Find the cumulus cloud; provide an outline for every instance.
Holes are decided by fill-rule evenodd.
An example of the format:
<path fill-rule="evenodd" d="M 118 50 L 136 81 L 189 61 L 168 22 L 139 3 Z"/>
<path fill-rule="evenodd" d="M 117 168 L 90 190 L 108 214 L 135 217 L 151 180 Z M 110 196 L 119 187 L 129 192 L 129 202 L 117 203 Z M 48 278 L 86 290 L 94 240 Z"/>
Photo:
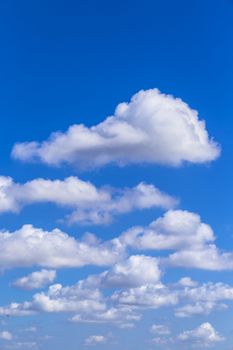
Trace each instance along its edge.
<path fill-rule="evenodd" d="M 162 192 L 154 186 L 149 184 L 141 183 L 132 188 L 116 189 L 108 187 L 98 188 L 88 181 L 83 181 L 77 177 L 69 177 L 63 180 L 53 180 L 38 178 L 23 184 L 15 183 L 11 177 L 0 176 L 0 212 L 16 212 L 20 211 L 22 207 L 35 203 L 53 203 L 60 206 L 72 209 L 71 214 L 68 214 L 66 218 L 69 223 L 96 224 L 109 223 L 114 215 L 126 213 L 136 210 L 149 209 L 147 208 L 160 207 L 166 209 L 173 207 L 178 203 L 176 199 Z"/>
<path fill-rule="evenodd" d="M 97 285 L 87 279 L 88 280 L 82 280 L 71 286 L 63 286 L 60 284 L 51 285 L 47 292 L 35 293 L 31 301 L 27 301 L 20 303 L 12 303 L 4 307 L 0 307 L 0 315 L 17 316 L 26 316 L 38 313 L 58 313 L 67 312 L 75 314 L 71 319 L 72 322 L 87 323 L 94 323 L 98 324 L 107 323 L 111 323 L 123 328 L 133 327 L 135 322 L 139 321 L 142 316 L 138 314 L 129 306 L 113 304 L 110 299 L 103 296 Z"/>
<path fill-rule="evenodd" d="M 233 268 L 233 252 L 221 252 L 215 244 L 215 236 L 211 227 L 203 222 L 198 214 L 182 210 L 170 210 L 146 227 L 133 227 L 122 234 L 119 239 L 124 245 L 141 250 L 155 250 L 159 251 L 166 250 L 170 250 L 174 251 L 168 257 L 164 258 L 164 263 L 168 266 L 174 266 L 204 269 L 209 270 L 225 270 Z"/>
<path fill-rule="evenodd" d="M 116 288 L 125 287 L 134 287 L 142 285 L 149 283 L 155 283 L 159 281 L 161 275 L 160 270 L 158 266 L 158 260 L 152 257 L 140 255 L 134 255 L 136 256 L 131 256 L 126 260 L 117 263 L 108 271 L 102 275 L 102 284 L 111 287 L 118 287 Z"/>
<path fill-rule="evenodd" d="M 217 248 L 215 244 L 209 244 L 199 248 L 200 249 L 192 249 L 192 247 L 186 250 L 181 250 L 174 253 L 170 255 L 167 261 L 170 266 L 183 267 L 190 268 L 194 267 L 194 268 L 210 270 L 214 271 L 229 270 L 233 269 L 233 252 L 222 252 Z"/>
<path fill-rule="evenodd" d="M 157 259 L 152 257 L 142 256 L 132 256 L 115 264 L 113 268 L 97 275 L 92 275 L 72 286 L 63 287 L 62 285 L 58 284 L 50 286 L 48 292 L 43 292 L 35 294 L 31 302 L 17 303 L 13 303 L 8 306 L 0 308 L 0 314 L 15 315 L 29 315 L 36 312 L 75 312 L 76 314 L 71 320 L 78 322 L 90 322 L 97 323 L 112 322 L 127 327 L 141 318 L 131 310 L 130 306 L 123 303 L 118 303 L 116 295 L 112 298 L 104 298 L 99 288 L 106 289 L 117 289 L 121 288 L 125 289 L 134 286 L 141 286 L 147 283 L 156 283 L 156 289 L 162 288 L 159 284 L 160 272 Z M 165 304 L 167 300 L 161 300 L 166 297 L 166 292 L 157 293 L 160 298 L 157 303 L 156 307 Z"/>
<path fill-rule="evenodd" d="M 51 284 L 54 280 L 56 277 L 56 272 L 55 270 L 51 270 L 41 269 L 43 270 L 33 272 L 27 276 L 22 277 L 16 280 L 13 284 L 15 287 L 28 290 L 37 289 L 45 287 L 47 284 Z"/>
<path fill-rule="evenodd" d="M 205 126 L 205 122 L 198 119 L 198 113 L 181 100 L 161 93 L 156 89 L 150 90 L 140 91 L 134 95 L 129 103 L 120 103 L 116 108 L 114 115 L 109 117 L 99 124 L 89 128 L 81 124 L 72 126 L 65 132 L 55 132 L 45 142 L 28 142 L 16 144 L 13 149 L 12 156 L 23 161 L 40 161 L 50 165 L 59 165 L 63 163 L 71 163 L 80 168 L 99 167 L 110 163 L 114 163 L 121 166 L 132 163 L 156 163 L 179 167 L 183 162 L 200 163 L 210 162 L 220 155 L 220 147 L 209 137 Z"/>
<path fill-rule="evenodd" d="M 227 306 L 221 302 L 224 301 L 229 301 L 233 300 L 233 287 L 226 284 L 220 282 L 216 283 L 209 282 L 201 285 L 187 285 L 180 291 L 180 295 L 181 299 L 190 302 L 178 308 L 177 307 L 175 314 L 179 317 L 190 317 L 194 315 L 208 314 L 214 310 L 219 310 L 227 308 Z"/>
<path fill-rule="evenodd" d="M 200 346 L 210 346 L 215 344 L 216 343 L 224 340 L 225 339 L 221 336 L 219 334 L 213 327 L 210 323 L 207 322 L 200 325 L 200 326 L 193 330 L 188 331 L 184 331 L 184 332 L 180 334 L 178 338 L 182 341 L 190 341 L 194 343 L 195 345 Z"/>
<path fill-rule="evenodd" d="M 233 252 L 221 252 L 215 244 L 215 236 L 210 226 L 202 222 L 199 215 L 181 210 L 170 210 L 146 227 L 133 227 L 112 240 L 100 241 L 92 234 L 87 234 L 78 240 L 55 228 L 50 232 L 27 225 L 14 232 L 0 231 L 0 268 L 5 268 L 40 266 L 46 268 L 78 267 L 86 265 L 108 266 L 114 264 L 129 253 L 129 249 L 144 250 L 168 251 L 168 255 L 163 255 L 158 261 L 167 267 L 181 266 L 211 270 L 225 270 L 233 268 Z M 112 270 L 106 273 L 105 281 L 114 284 L 114 280 L 132 282 L 128 277 L 123 277 L 132 272 L 131 269 L 140 271 L 137 275 L 140 280 L 145 279 L 145 284 L 150 283 L 149 278 L 158 276 L 158 263 L 152 257 L 134 256 L 127 261 L 115 266 Z M 147 276 L 143 271 L 143 265 L 148 267 Z M 136 274 L 133 279 L 136 284 Z"/>
<path fill-rule="evenodd" d="M 139 287 L 134 288 L 130 288 L 125 290 L 115 292 L 112 296 L 112 300 L 122 305 L 128 305 L 136 307 L 155 309 L 165 306 L 173 305 L 177 304 L 179 299 L 176 291 L 171 290 L 161 283 L 155 284 L 149 284 L 143 285 Z"/>
<path fill-rule="evenodd" d="M 100 344 L 106 344 L 107 342 L 107 337 L 102 335 L 94 335 L 87 337 L 85 340 L 84 345 L 87 346 L 92 346 Z"/>
<path fill-rule="evenodd" d="M 190 246 L 199 248 L 202 247 L 205 242 L 213 242 L 215 238 L 211 227 L 206 224 L 202 223 L 199 215 L 191 212 L 180 210 L 170 210 L 161 217 L 152 222 L 148 227 L 133 227 L 121 235 L 121 239 L 123 243 L 134 248 L 144 250 L 148 249 L 155 250 L 182 250 Z"/>
<path fill-rule="evenodd" d="M 0 315 L 23 316 L 31 315 L 37 313 L 53 313 L 68 312 L 73 314 L 71 321 L 75 322 L 104 324 L 105 323 L 111 323 L 119 327 L 126 328 L 131 328 L 142 316 L 135 311 L 147 309 L 157 309 L 163 307 L 175 307 L 175 315 L 178 317 L 189 317 L 195 315 L 208 314 L 214 310 L 220 310 L 228 307 L 221 302 L 233 301 L 233 287 L 222 283 L 210 283 L 199 284 L 188 277 L 183 278 L 176 283 L 165 285 L 159 280 L 160 276 L 160 272 L 157 258 L 142 255 L 140 256 L 133 256 L 115 263 L 115 265 L 108 270 L 95 275 L 91 275 L 71 286 L 63 286 L 59 284 L 50 285 L 49 290 L 34 294 L 31 300 L 20 303 L 15 302 L 8 305 L 0 307 Z M 163 325 L 158 325 L 154 324 L 150 330 L 160 337 L 170 333 L 169 328 Z"/>
<path fill-rule="evenodd" d="M 94 311 L 89 307 L 82 310 L 76 310 L 75 316 L 72 316 L 71 321 L 77 323 L 103 324 L 112 324 L 120 328 L 133 328 L 136 322 L 140 321 L 142 315 L 135 311 L 135 308 L 129 305 L 122 305 L 113 300 L 109 297 L 104 297 L 101 301 L 102 308 Z M 84 279 L 82 287 L 87 289 L 89 288 L 92 290 L 97 287 L 86 285 L 86 281 Z"/>
<path fill-rule="evenodd" d="M 9 341 L 13 339 L 13 335 L 8 331 L 3 331 L 1 332 L 0 333 L 0 339 Z"/>
<path fill-rule="evenodd" d="M 63 312 L 81 312 L 85 313 L 88 312 L 92 313 L 93 312 L 102 311 L 106 310 L 106 306 L 103 300 L 102 296 L 100 292 L 97 288 L 87 288 L 83 286 L 82 281 L 72 286 L 63 287 L 61 284 L 55 284 L 50 286 L 47 292 L 43 292 L 34 294 L 32 301 L 28 301 L 21 303 L 12 303 L 5 307 L 0 307 L 0 315 L 7 315 L 18 316 L 29 315 L 40 312 L 54 313 Z"/>
<path fill-rule="evenodd" d="M 87 265 L 108 266 L 112 265 L 127 255 L 131 249 L 145 250 L 167 251 L 159 259 L 159 263 L 166 267 L 173 267 L 177 266 L 213 270 L 225 270 L 233 268 L 233 252 L 221 252 L 214 243 L 215 237 L 211 227 L 201 221 L 199 215 L 181 210 L 170 210 L 146 227 L 133 227 L 116 238 L 105 241 L 100 241 L 92 234 L 88 233 L 78 240 L 58 229 L 54 229 L 50 232 L 27 225 L 14 232 L 0 231 L 0 268 L 4 269 L 16 267 L 24 267 L 40 266 L 46 268 L 79 267 Z M 114 266 L 112 270 L 107 272 L 105 276 L 106 283 L 113 284 L 117 281 L 133 283 L 144 278 L 144 284 L 152 282 L 148 280 L 153 276 L 154 282 L 159 274 L 158 263 L 154 258 L 134 255 L 129 260 Z M 134 276 L 132 282 L 127 274 L 132 275 L 132 270 L 141 272 Z M 143 265 L 147 267 L 147 274 L 144 273 Z M 191 281 L 183 281 L 183 285 Z"/>
<path fill-rule="evenodd" d="M 200 302 L 196 302 L 192 304 L 187 304 L 176 309 L 175 314 L 178 317 L 184 318 L 185 317 L 191 317 L 195 315 L 207 315 L 211 313 L 212 311 L 217 310 L 222 310 L 227 308 L 228 307 L 224 304 L 222 304 L 210 301 L 204 301 L 206 302 L 201 301 Z"/>
<path fill-rule="evenodd" d="M 99 311 L 94 313 L 88 311 L 84 313 L 79 313 L 72 317 L 70 321 L 81 323 L 88 323 L 101 324 L 105 323 L 109 324 L 110 323 L 124 329 L 126 328 L 130 328 L 134 327 L 135 322 L 140 321 L 141 315 L 135 312 L 135 311 L 132 307 L 123 305 L 116 305 L 114 306 L 110 306 L 103 311 Z"/>
<path fill-rule="evenodd" d="M 0 268 L 5 269 L 19 267 L 28 267 L 37 266 L 53 268 L 79 267 L 87 265 L 93 265 L 102 266 L 111 265 L 122 257 L 123 249 L 116 240 L 104 242 L 99 242 L 95 236 L 90 234 L 83 237 L 80 241 L 56 228 L 50 232 L 25 224 L 22 228 L 14 232 L 0 232 Z"/>
<path fill-rule="evenodd" d="M 198 282 L 194 281 L 189 277 L 182 277 L 178 282 L 179 285 L 185 287 L 196 287 L 198 284 Z"/>

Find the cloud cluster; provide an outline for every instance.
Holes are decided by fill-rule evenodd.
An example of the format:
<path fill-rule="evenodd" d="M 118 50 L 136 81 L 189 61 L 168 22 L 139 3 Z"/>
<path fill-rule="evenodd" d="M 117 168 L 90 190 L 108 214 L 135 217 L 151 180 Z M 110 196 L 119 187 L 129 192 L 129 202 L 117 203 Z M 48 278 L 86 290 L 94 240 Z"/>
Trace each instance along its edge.
<path fill-rule="evenodd" d="M 47 291 L 34 294 L 31 300 L 20 303 L 15 302 L 8 305 L 0 307 L 0 315 L 23 316 L 31 315 L 37 313 L 55 313 L 68 312 L 72 314 L 71 321 L 75 322 L 104 324 L 105 323 L 111 323 L 123 328 L 130 328 L 141 319 L 141 312 L 146 309 L 157 309 L 169 306 L 175 308 L 174 312 L 176 317 L 189 317 L 195 315 L 204 315 L 209 313 L 214 310 L 222 309 L 228 307 L 221 302 L 233 300 L 233 287 L 222 283 L 205 283 L 201 285 L 187 277 L 184 277 L 176 283 L 166 285 L 160 281 L 161 273 L 159 267 L 159 262 L 157 258 L 141 255 L 135 255 L 121 260 L 115 263 L 110 269 L 95 275 L 91 275 L 85 279 L 79 281 L 75 284 L 70 286 L 63 286 L 60 284 L 54 284 L 49 287 Z M 155 334 L 157 341 L 163 340 L 161 337 L 169 335 L 170 331 L 168 327 L 154 324 L 150 331 Z M 181 336 L 184 341 L 190 333 Z"/>
<path fill-rule="evenodd" d="M 233 269 L 233 252 L 220 251 L 215 242 L 216 238 L 211 227 L 202 221 L 198 214 L 183 210 L 173 210 L 178 202 L 175 198 L 161 191 L 152 184 L 140 183 L 134 187 L 118 189 L 107 186 L 97 187 L 92 183 L 74 176 L 53 180 L 39 178 L 23 183 L 17 183 L 10 177 L 0 176 L 0 212 L 19 212 L 23 207 L 37 203 L 51 203 L 64 208 L 68 213 L 64 218 L 68 223 L 93 224 L 108 224 L 115 216 L 134 211 L 158 207 L 166 210 L 163 216 L 157 218 L 147 226 L 133 226 L 113 239 L 102 241 L 90 232 L 78 239 L 58 229 L 48 231 L 29 225 L 25 225 L 14 232 L 0 231 L 0 270 L 20 267 L 43 268 L 15 280 L 12 285 L 18 288 L 29 290 L 49 287 L 33 294 L 28 301 L 12 302 L 5 306 L 0 306 L 0 315 L 15 316 L 25 316 L 40 313 L 70 313 L 70 321 L 79 323 L 110 324 L 123 328 L 132 328 L 141 319 L 143 310 L 172 307 L 176 317 L 189 317 L 195 315 L 206 315 L 213 311 L 227 308 L 225 302 L 233 300 L 233 287 L 223 283 L 205 283 L 201 284 L 185 276 L 176 283 L 165 284 L 162 280 L 163 272 L 170 268 L 179 267 L 204 269 L 216 271 Z M 53 133 L 46 141 L 17 143 L 12 150 L 12 156 L 23 161 L 38 161 L 54 167 L 65 163 L 71 164 L 80 169 L 98 168 L 110 164 L 121 166 L 146 163 L 167 165 L 177 167 L 185 163 L 206 163 L 217 159 L 220 153 L 220 147 L 208 134 L 204 121 L 199 120 L 198 113 L 181 100 L 161 93 L 156 89 L 137 92 L 128 103 L 120 103 L 112 116 L 108 117 L 100 124 L 89 127 L 81 124 L 71 126 L 65 133 L 59 132 Z M 192 330 L 186 330 L 174 338 L 169 327 L 161 324 L 153 324 L 150 330 L 155 336 L 151 342 L 161 347 L 176 341 L 197 346 L 210 346 L 225 339 L 207 322 Z M 87 265 L 94 265 L 106 269 L 66 286 L 60 283 L 54 284 L 57 268 L 79 268 Z M 109 336 L 100 335 L 91 335 L 84 340 L 84 346 L 105 345 Z M 36 347 L 36 342 L 17 342 L 17 347 Z M 4 330 L 0 335 L 0 339 L 12 340 L 12 334 Z"/>
<path fill-rule="evenodd" d="M 126 306 L 114 305 L 109 298 L 104 297 L 97 285 L 87 279 L 88 280 L 82 280 L 71 286 L 63 286 L 60 284 L 55 284 L 50 286 L 47 292 L 42 292 L 34 294 L 32 300 L 19 303 L 12 303 L 4 307 L 0 307 L 0 315 L 17 316 L 26 316 L 38 313 L 57 313 L 68 312 L 74 314 L 70 320 L 74 322 L 91 323 L 103 324 L 101 323 L 112 323 L 122 328 L 131 327 L 135 324 L 134 323 L 140 320 L 141 316 L 135 312 L 132 308 Z"/>
<path fill-rule="evenodd" d="M 64 287 L 60 284 L 51 285 L 46 293 L 44 292 L 34 294 L 32 301 L 28 302 L 28 301 L 21 303 L 13 303 L 6 307 L 0 308 L 0 315 L 10 315 L 15 316 L 30 315 L 39 312 L 57 313 L 60 312 L 84 312 L 104 311 L 106 308 L 105 304 L 102 299 L 102 296 L 100 292 L 97 288 L 94 289 L 88 288 L 82 285 L 82 280 L 80 282 L 72 286 Z"/>
<path fill-rule="evenodd" d="M 84 181 L 76 177 L 69 177 L 63 180 L 53 180 L 38 178 L 23 184 L 15 183 L 11 177 L 0 176 L 0 212 L 18 212 L 23 207 L 35 203 L 53 203 L 73 210 L 66 218 L 69 223 L 94 224 L 100 224 L 109 223 L 115 215 L 127 213 L 132 211 L 159 207 L 166 209 L 174 207 L 177 203 L 176 199 L 162 192 L 154 186 L 149 184 L 141 183 L 132 188 L 116 189 L 108 187 L 98 188 L 88 181 Z"/>
<path fill-rule="evenodd" d="M 156 89 L 141 91 L 134 95 L 129 103 L 120 103 L 116 108 L 114 115 L 109 117 L 99 124 L 89 128 L 81 124 L 71 126 L 65 133 L 57 132 L 52 134 L 49 139 L 41 143 L 35 142 L 18 143 L 14 147 L 12 153 L 13 157 L 25 161 L 40 161 L 50 165 L 59 165 L 63 163 L 71 163 L 80 168 L 99 167 L 111 163 L 122 165 L 133 163 L 153 163 L 166 164 L 172 166 L 179 166 L 185 161 L 193 163 L 204 163 L 216 159 L 220 153 L 220 147 L 208 136 L 204 121 L 198 120 L 198 113 L 181 100 L 161 93 Z"/>
<path fill-rule="evenodd" d="M 159 276 L 158 262 L 166 268 L 180 266 L 211 270 L 225 270 L 233 268 L 233 252 L 221 252 L 215 244 L 215 236 L 210 226 L 202 222 L 200 216 L 190 212 L 179 210 L 170 210 L 146 227 L 133 227 L 112 240 L 102 241 L 92 234 L 87 234 L 78 240 L 58 229 L 54 229 L 50 232 L 36 228 L 31 225 L 25 225 L 20 229 L 14 232 L 0 231 L 0 268 L 4 269 L 16 267 L 26 267 L 39 266 L 47 268 L 78 267 L 89 265 L 105 266 L 114 264 L 125 256 L 129 255 L 131 250 L 156 251 L 166 251 L 165 255 L 158 260 L 152 257 L 133 256 L 128 260 L 127 265 L 116 264 L 105 276 L 105 282 L 113 286 L 115 282 L 130 283 L 135 283 L 136 279 L 148 281 L 153 277 L 155 281 Z M 138 271 L 131 282 L 128 275 L 133 270 Z M 147 274 L 143 273 L 144 266 L 147 270 Z M 153 261 L 153 268 L 148 267 L 151 263 Z"/>

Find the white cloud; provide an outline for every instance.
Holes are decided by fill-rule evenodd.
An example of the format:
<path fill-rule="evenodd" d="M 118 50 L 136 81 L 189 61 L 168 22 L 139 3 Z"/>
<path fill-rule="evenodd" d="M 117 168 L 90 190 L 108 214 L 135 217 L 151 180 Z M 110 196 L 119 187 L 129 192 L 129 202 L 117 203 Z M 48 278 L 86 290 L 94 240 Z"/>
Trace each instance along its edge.
<path fill-rule="evenodd" d="M 182 300 L 187 300 L 192 303 L 189 303 L 176 309 L 175 316 L 182 317 L 190 317 L 194 315 L 208 314 L 214 310 L 218 310 L 225 309 L 227 306 L 221 302 L 233 300 L 233 287 L 226 284 L 220 282 L 216 283 L 209 282 L 201 285 L 191 286 L 185 286 L 185 288 L 180 291 L 180 296 Z"/>
<path fill-rule="evenodd" d="M 108 193 L 110 199 L 98 203 L 97 201 L 91 206 L 77 209 L 67 217 L 68 222 L 71 223 L 77 222 L 87 224 L 92 223 L 96 224 L 109 223 L 115 215 L 128 213 L 134 210 L 139 210 L 157 207 L 167 209 L 175 207 L 178 202 L 175 198 L 161 191 L 153 185 L 143 183 L 139 183 L 138 185 L 132 188 L 126 188 L 122 190 L 111 189 Z"/>
<path fill-rule="evenodd" d="M 35 293 L 31 301 L 27 301 L 20 303 L 12 303 L 4 307 L 0 307 L 0 315 L 17 316 L 26 316 L 38 313 L 58 313 L 67 312 L 75 314 L 71 319 L 72 322 L 87 323 L 94 323 L 98 324 L 107 323 L 111 323 L 123 328 L 133 327 L 135 322 L 140 320 L 141 316 L 138 314 L 129 306 L 113 304 L 110 299 L 104 297 L 97 286 L 88 279 L 80 281 L 74 285 L 70 286 L 62 286 L 61 284 L 57 284 L 50 286 L 47 292 Z"/>
<path fill-rule="evenodd" d="M 180 334 L 178 338 L 183 341 L 189 341 L 194 342 L 195 345 L 200 346 L 209 346 L 213 345 L 218 342 L 222 341 L 225 339 L 223 337 L 219 335 L 219 333 L 215 330 L 211 324 L 206 322 L 202 324 L 194 330 L 186 331 Z"/>
<path fill-rule="evenodd" d="M 13 338 L 12 334 L 8 331 L 4 331 L 0 332 L 0 339 L 9 341 L 13 339 Z"/>
<path fill-rule="evenodd" d="M 214 233 L 210 226 L 202 222 L 199 215 L 191 212 L 180 210 L 170 210 L 146 227 L 133 227 L 122 234 L 119 238 L 122 244 L 140 250 L 170 250 L 174 251 L 167 257 L 163 259 L 165 265 L 170 266 L 176 266 L 190 268 L 196 268 L 210 270 L 222 270 L 233 269 L 233 252 L 223 252 L 218 249 L 214 243 L 215 239 Z"/>
<path fill-rule="evenodd" d="M 182 250 L 190 246 L 199 248 L 202 247 L 205 242 L 213 242 L 215 238 L 211 227 L 201 222 L 200 215 L 191 212 L 180 210 L 170 210 L 161 217 L 152 222 L 148 227 L 134 227 L 122 234 L 120 238 L 123 243 L 134 248 L 139 249 L 162 250 Z"/>
<path fill-rule="evenodd" d="M 80 168 L 97 167 L 110 163 L 121 165 L 132 163 L 157 163 L 178 166 L 184 162 L 199 163 L 209 162 L 217 158 L 220 153 L 220 148 L 208 135 L 205 126 L 205 122 L 198 119 L 198 113 L 181 100 L 161 93 L 156 88 L 151 90 L 141 91 L 134 95 L 129 103 L 121 103 L 117 106 L 113 116 L 109 117 L 99 124 L 89 128 L 81 124 L 71 126 L 65 133 L 57 132 L 52 134 L 48 140 L 41 143 L 35 142 L 18 143 L 14 147 L 12 153 L 13 157 L 25 161 L 40 161 L 50 165 L 59 165 L 63 163 L 71 163 Z"/>
<path fill-rule="evenodd" d="M 140 183 L 132 188 L 116 189 L 108 187 L 98 188 L 88 181 L 83 181 L 76 177 L 69 177 L 63 180 L 51 180 L 39 178 L 22 184 L 14 182 L 12 178 L 8 177 L 0 176 L 0 212 L 16 212 L 20 211 L 22 207 L 35 203 L 53 203 L 57 205 L 71 209 L 73 210 L 66 218 L 69 223 L 98 224 L 107 223 L 111 221 L 114 215 L 126 213 L 136 210 L 149 209 L 147 208 L 160 207 L 166 209 L 173 207 L 178 203 L 176 199 L 162 192 L 151 184 Z"/>
<path fill-rule="evenodd" d="M 16 280 L 13 284 L 13 286 L 23 289 L 29 290 L 33 289 L 37 289 L 45 287 L 48 284 L 52 283 L 56 277 L 56 272 L 55 270 L 51 270 L 41 269 L 43 270 L 33 272 L 27 276 L 22 277 Z"/>
<path fill-rule="evenodd" d="M 148 284 L 138 287 L 134 288 L 130 288 L 122 291 L 118 291 L 113 294 L 112 299 L 115 303 L 116 302 L 121 305 L 125 305 L 137 307 L 146 308 L 156 309 L 164 306 L 175 305 L 178 303 L 178 294 L 174 291 L 170 290 L 165 286 L 161 282 L 156 284 Z"/>
<path fill-rule="evenodd" d="M 151 332 L 155 334 L 162 335 L 168 335 L 170 334 L 170 330 L 168 326 L 165 325 L 161 325 L 155 324 L 151 326 Z"/>
<path fill-rule="evenodd" d="M 30 225 L 24 225 L 22 228 L 14 232 L 0 232 L 0 268 L 3 269 L 19 267 L 25 267 L 38 266 L 52 268 L 79 267 L 86 265 L 91 265 L 104 266 L 111 265 L 122 257 L 123 249 L 116 240 L 104 242 L 98 241 L 96 237 L 90 234 L 79 240 L 57 229 L 52 230 L 51 232 L 36 228 Z"/>
<path fill-rule="evenodd" d="M 181 278 L 178 282 L 179 285 L 185 287 L 196 287 L 198 284 L 198 282 L 194 281 L 189 277 L 185 277 Z"/>
<path fill-rule="evenodd" d="M 57 284 L 51 285 L 46 293 L 44 292 L 34 294 L 32 301 L 26 301 L 22 303 L 13 303 L 5 307 L 0 307 L 0 315 L 5 315 L 20 316 L 29 315 L 40 312 L 54 313 L 63 312 L 72 312 L 91 313 L 99 311 L 106 311 L 106 306 L 100 292 L 97 288 L 86 288 L 81 281 L 76 284 L 72 286 L 63 287 L 61 284 Z"/>
<path fill-rule="evenodd" d="M 91 346 L 101 344 L 106 344 L 107 342 L 107 337 L 106 337 L 102 335 L 94 335 L 87 337 L 85 340 L 85 341 L 84 345 L 87 346 Z"/>
<path fill-rule="evenodd" d="M 196 302 L 192 304 L 187 304 L 183 306 L 176 309 L 175 314 L 178 317 L 182 317 L 182 318 L 186 317 L 190 317 L 196 315 L 207 315 L 213 311 L 216 310 L 220 310 L 225 309 L 228 307 L 224 304 L 220 304 L 215 302 L 209 301 L 204 301 L 206 302 L 200 301 L 202 302 Z"/>
<path fill-rule="evenodd" d="M 159 281 L 161 274 L 158 265 L 158 259 L 150 257 L 141 255 L 136 255 L 134 256 L 130 256 L 127 260 L 117 263 L 108 271 L 102 275 L 102 284 L 112 287 L 134 287 L 146 284 L 147 283 L 155 283 Z"/>
<path fill-rule="evenodd" d="M 193 268 L 203 269 L 215 271 L 228 270 L 233 270 L 233 252 L 221 252 L 214 244 L 204 245 L 204 246 L 197 249 L 191 247 L 186 250 L 181 250 L 174 253 L 170 255 L 167 261 L 170 266 Z"/>
<path fill-rule="evenodd" d="M 186 297 L 192 300 L 199 301 L 208 301 L 229 300 L 233 300 L 233 287 L 230 286 L 221 282 L 216 283 L 210 282 L 199 286 L 195 286 L 190 288 L 185 288 L 183 293 L 185 297 Z"/>
<path fill-rule="evenodd" d="M 101 324 L 105 323 L 110 324 L 110 323 L 124 329 L 127 328 L 133 328 L 135 323 L 141 319 L 141 315 L 137 313 L 130 306 L 119 305 L 115 306 L 110 306 L 103 311 L 99 311 L 91 312 L 88 310 L 84 313 L 77 314 L 70 319 L 74 322 L 83 323 L 88 323 Z"/>
<path fill-rule="evenodd" d="M 126 328 L 133 327 L 134 323 L 140 319 L 140 315 L 134 312 L 133 307 L 118 301 L 116 295 L 112 298 L 110 296 L 104 297 L 100 291 L 100 288 L 104 289 L 121 288 L 125 289 L 130 286 L 140 286 L 145 282 L 156 283 L 157 289 L 161 289 L 163 286 L 158 284 L 160 276 L 160 271 L 158 267 L 158 262 L 156 258 L 144 256 L 132 256 L 116 264 L 113 268 L 97 275 L 92 275 L 72 286 L 63 287 L 62 285 L 56 284 L 49 287 L 48 292 L 43 292 L 35 294 L 31 301 L 26 301 L 22 303 L 13 303 L 5 307 L 0 307 L 0 314 L 4 315 L 21 316 L 33 314 L 39 312 L 47 312 L 51 313 L 64 312 L 76 313 L 71 320 L 75 322 L 100 323 L 113 323 L 120 327 Z M 167 300 L 167 292 L 163 291 L 154 295 L 154 299 L 158 298 L 156 305 L 153 303 L 152 307 L 159 307 L 172 301 Z"/>

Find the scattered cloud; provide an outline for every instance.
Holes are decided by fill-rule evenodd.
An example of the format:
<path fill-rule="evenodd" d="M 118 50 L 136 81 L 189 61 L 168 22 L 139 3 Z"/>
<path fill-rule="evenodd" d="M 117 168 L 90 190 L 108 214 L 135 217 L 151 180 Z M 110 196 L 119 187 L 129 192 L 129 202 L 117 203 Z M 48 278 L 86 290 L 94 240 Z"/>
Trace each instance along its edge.
<path fill-rule="evenodd" d="M 103 311 L 99 311 L 94 313 L 88 310 L 84 313 L 78 313 L 71 318 L 71 322 L 84 323 L 102 324 L 106 323 L 109 324 L 113 324 L 123 329 L 133 328 L 135 323 L 141 320 L 141 315 L 135 311 L 132 307 L 129 306 L 119 305 L 116 306 L 110 306 Z"/>
<path fill-rule="evenodd" d="M 87 337 L 85 340 L 84 345 L 87 346 L 92 346 L 100 344 L 106 344 L 107 342 L 107 337 L 102 335 L 94 335 Z"/>
<path fill-rule="evenodd" d="M 13 335 L 8 331 L 4 331 L 0 332 L 0 339 L 4 340 L 9 341 L 13 339 Z"/>
<path fill-rule="evenodd" d="M 219 334 L 213 327 L 210 323 L 207 322 L 200 325 L 200 326 L 193 330 L 187 331 L 185 331 L 178 336 L 178 337 L 181 341 L 185 341 L 192 342 L 194 345 L 199 346 L 209 346 L 214 345 L 214 344 L 224 340 L 225 339 L 221 336 Z"/>
<path fill-rule="evenodd" d="M 165 325 L 153 324 L 155 325 L 152 325 L 150 330 L 151 330 L 152 333 L 160 335 L 169 335 L 171 333 L 169 327 Z"/>
<path fill-rule="evenodd" d="M 16 280 L 13 284 L 15 287 L 28 290 L 35 289 L 39 289 L 44 287 L 49 284 L 50 284 L 55 280 L 56 276 L 56 272 L 55 270 L 51 270 L 41 269 L 43 270 L 33 272 L 27 276 L 22 277 Z"/>

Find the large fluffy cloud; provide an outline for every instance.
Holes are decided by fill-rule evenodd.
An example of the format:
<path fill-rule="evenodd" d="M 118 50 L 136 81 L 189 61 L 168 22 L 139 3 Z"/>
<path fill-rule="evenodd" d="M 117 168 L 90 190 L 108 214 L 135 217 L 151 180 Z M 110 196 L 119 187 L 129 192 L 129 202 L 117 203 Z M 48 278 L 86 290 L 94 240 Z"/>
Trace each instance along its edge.
<path fill-rule="evenodd" d="M 41 143 L 35 142 L 18 143 L 14 147 L 12 153 L 13 157 L 25 161 L 38 160 L 50 165 L 58 165 L 62 163 L 72 163 L 81 168 L 101 166 L 110 163 L 121 165 L 132 163 L 157 163 L 178 166 L 184 162 L 199 163 L 209 162 L 217 158 L 220 152 L 219 146 L 208 136 L 204 121 L 198 120 L 198 113 L 181 100 L 161 93 L 156 88 L 151 90 L 141 91 L 134 95 L 129 103 L 120 103 L 116 108 L 114 115 L 109 117 L 99 124 L 89 128 L 81 124 L 71 126 L 65 133 L 57 132 L 52 134 L 48 140 Z"/>
<path fill-rule="evenodd" d="M 56 228 L 50 232 L 39 229 L 29 225 L 24 225 L 22 228 L 14 232 L 0 232 L 0 269 L 5 269 L 9 268 L 38 266 L 54 268 L 73 267 L 78 267 L 86 265 L 95 265 L 99 266 L 110 265 L 117 261 L 122 254 L 123 250 L 116 240 L 105 242 L 99 242 L 95 236 L 89 234 L 79 241 Z"/>
<path fill-rule="evenodd" d="M 117 214 L 127 213 L 133 210 L 140 210 L 154 207 L 171 208 L 177 203 L 176 199 L 162 192 L 154 186 L 149 184 L 141 183 L 132 188 L 116 189 L 108 187 L 98 188 L 88 181 L 84 181 L 76 177 L 69 177 L 63 180 L 52 180 L 39 178 L 22 184 L 13 182 L 13 178 L 0 176 L 0 212 L 6 212 L 8 211 L 17 212 L 24 206 L 35 203 L 54 203 L 60 206 L 67 207 L 73 210 L 67 217 L 68 222 L 72 223 L 74 222 L 96 224 L 107 223 L 111 221 L 113 216 Z"/>

